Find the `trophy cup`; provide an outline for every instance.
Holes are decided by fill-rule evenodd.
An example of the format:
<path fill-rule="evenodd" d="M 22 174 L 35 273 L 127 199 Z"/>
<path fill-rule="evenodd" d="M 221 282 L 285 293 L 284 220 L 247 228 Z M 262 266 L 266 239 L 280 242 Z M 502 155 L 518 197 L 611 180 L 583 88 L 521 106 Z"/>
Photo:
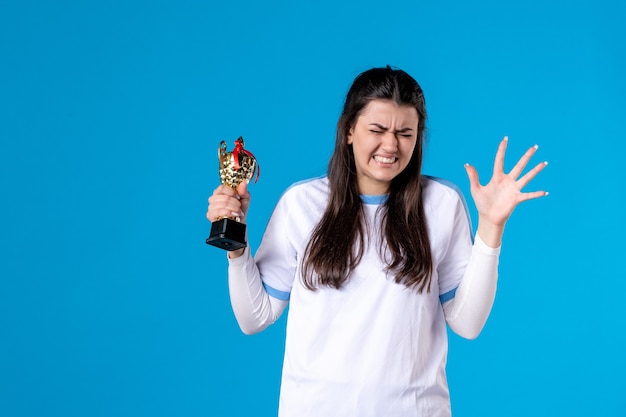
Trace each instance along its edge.
<path fill-rule="evenodd" d="M 260 171 L 256 159 L 252 153 L 244 149 L 244 142 L 241 136 L 235 142 L 235 147 L 232 152 L 226 152 L 227 146 L 225 141 L 221 141 L 218 148 L 219 170 L 221 183 L 235 189 L 244 181 L 249 181 L 257 170 L 256 184 Z M 228 251 L 233 251 L 245 247 L 247 244 L 245 236 L 246 225 L 239 222 L 239 218 L 224 217 L 212 223 L 210 236 L 206 239 L 206 243 Z"/>

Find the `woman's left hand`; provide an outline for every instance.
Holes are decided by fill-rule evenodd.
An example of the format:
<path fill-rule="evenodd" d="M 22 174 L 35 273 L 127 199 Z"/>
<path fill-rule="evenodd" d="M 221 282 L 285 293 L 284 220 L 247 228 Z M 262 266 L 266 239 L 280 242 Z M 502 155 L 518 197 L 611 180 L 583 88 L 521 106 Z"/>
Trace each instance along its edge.
<path fill-rule="evenodd" d="M 506 222 L 518 204 L 525 201 L 548 195 L 546 191 L 522 192 L 523 188 L 541 171 L 545 168 L 548 162 L 541 162 L 521 177 L 522 172 L 539 147 L 533 146 L 524 154 L 508 174 L 504 172 L 504 159 L 509 138 L 505 136 L 499 146 L 495 159 L 492 178 L 486 185 L 482 186 L 479 181 L 478 174 L 475 168 L 469 164 L 465 165 L 470 184 L 471 193 L 479 215 L 479 222 L 478 233 L 485 242 L 491 246 L 498 246 Z M 481 231 L 481 225 L 484 233 L 485 237 Z"/>

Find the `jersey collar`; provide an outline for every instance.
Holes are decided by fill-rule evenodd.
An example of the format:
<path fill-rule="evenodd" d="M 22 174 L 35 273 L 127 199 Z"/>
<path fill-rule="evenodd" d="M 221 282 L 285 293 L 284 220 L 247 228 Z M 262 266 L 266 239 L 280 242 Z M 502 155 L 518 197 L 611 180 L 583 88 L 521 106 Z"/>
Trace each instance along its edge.
<path fill-rule="evenodd" d="M 383 204 L 387 201 L 388 197 L 388 194 L 376 195 L 369 195 L 361 194 L 360 196 L 363 203 L 369 205 L 379 205 Z"/>

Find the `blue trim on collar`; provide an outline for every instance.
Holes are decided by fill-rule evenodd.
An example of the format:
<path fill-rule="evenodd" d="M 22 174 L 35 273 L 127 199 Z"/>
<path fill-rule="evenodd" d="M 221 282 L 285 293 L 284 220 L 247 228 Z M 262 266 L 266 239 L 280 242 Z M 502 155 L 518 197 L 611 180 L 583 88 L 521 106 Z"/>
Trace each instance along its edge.
<path fill-rule="evenodd" d="M 387 201 L 388 197 L 388 195 L 387 194 L 377 195 L 367 195 L 361 194 L 360 196 L 363 203 L 369 205 L 379 205 L 383 204 Z"/>

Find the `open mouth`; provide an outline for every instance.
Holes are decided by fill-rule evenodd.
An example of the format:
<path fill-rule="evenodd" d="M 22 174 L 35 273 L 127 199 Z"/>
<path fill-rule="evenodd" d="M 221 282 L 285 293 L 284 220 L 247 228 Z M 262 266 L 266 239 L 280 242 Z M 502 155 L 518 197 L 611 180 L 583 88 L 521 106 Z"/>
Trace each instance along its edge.
<path fill-rule="evenodd" d="M 395 157 L 386 157 L 375 155 L 374 158 L 375 161 L 381 163 L 390 164 L 396 162 L 397 158 Z"/>

